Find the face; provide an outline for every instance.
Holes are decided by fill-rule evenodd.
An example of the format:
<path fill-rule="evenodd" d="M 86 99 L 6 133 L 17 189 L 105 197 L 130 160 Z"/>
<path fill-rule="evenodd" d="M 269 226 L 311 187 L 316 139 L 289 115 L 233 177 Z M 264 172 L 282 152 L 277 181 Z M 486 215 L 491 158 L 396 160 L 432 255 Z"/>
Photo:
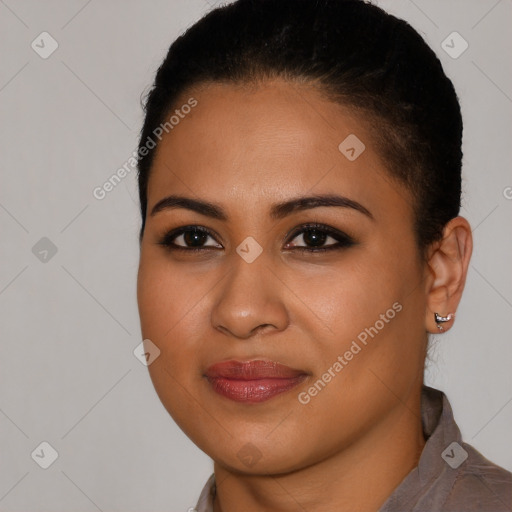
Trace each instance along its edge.
<path fill-rule="evenodd" d="M 363 121 L 348 109 L 325 100 L 315 89 L 275 80 L 253 88 L 213 83 L 183 96 L 181 106 L 193 95 L 198 104 L 161 139 L 148 183 L 148 208 L 138 276 L 138 300 L 143 338 L 151 341 L 161 352 L 149 366 L 150 375 L 161 402 L 184 432 L 207 454 L 226 467 L 249 473 L 279 473 L 305 467 L 343 450 L 356 440 L 368 437 L 394 414 L 399 418 L 413 390 L 421 386 L 426 341 L 424 271 L 414 239 L 413 214 L 408 193 L 390 178 Z"/>

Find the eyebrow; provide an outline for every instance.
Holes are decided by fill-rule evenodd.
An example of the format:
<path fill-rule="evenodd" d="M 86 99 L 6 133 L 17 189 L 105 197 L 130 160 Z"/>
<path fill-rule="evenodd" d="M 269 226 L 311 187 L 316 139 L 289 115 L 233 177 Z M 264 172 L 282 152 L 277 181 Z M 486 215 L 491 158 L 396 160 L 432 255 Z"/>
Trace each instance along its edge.
<path fill-rule="evenodd" d="M 361 204 L 353 200 L 343 196 L 335 195 L 315 195 L 295 198 L 279 203 L 274 204 L 270 210 L 270 217 L 275 220 L 281 219 L 297 211 L 301 211 L 321 207 L 339 207 L 353 209 L 363 214 L 373 221 L 375 219 L 371 212 Z M 151 211 L 150 216 L 154 216 L 157 213 L 164 210 L 181 208 L 190 210 L 211 218 L 224 221 L 228 221 L 228 216 L 224 209 L 219 205 L 207 201 L 199 200 L 177 195 L 170 195 L 157 202 Z"/>

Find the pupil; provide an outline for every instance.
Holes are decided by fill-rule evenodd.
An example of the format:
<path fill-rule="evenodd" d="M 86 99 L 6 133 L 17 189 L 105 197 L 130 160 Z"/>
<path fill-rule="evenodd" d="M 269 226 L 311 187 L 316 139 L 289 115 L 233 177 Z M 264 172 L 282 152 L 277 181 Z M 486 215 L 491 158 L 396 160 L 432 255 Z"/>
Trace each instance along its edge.
<path fill-rule="evenodd" d="M 200 246 L 206 241 L 207 235 L 207 234 L 200 231 L 188 231 L 184 233 L 184 240 L 187 245 L 192 246 Z"/>
<path fill-rule="evenodd" d="M 303 235 L 304 240 L 306 244 L 315 246 L 319 246 L 324 245 L 327 234 L 324 232 L 316 230 L 307 230 Z"/>

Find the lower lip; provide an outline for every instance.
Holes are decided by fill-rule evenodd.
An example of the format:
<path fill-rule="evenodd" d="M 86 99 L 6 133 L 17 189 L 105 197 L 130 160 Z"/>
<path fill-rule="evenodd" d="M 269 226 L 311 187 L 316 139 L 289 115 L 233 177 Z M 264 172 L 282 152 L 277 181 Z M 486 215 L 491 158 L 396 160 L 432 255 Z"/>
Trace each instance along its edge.
<path fill-rule="evenodd" d="M 207 379 L 215 392 L 236 402 L 255 403 L 266 401 L 275 396 L 285 392 L 293 388 L 302 382 L 306 377 L 306 375 L 301 375 L 293 378 L 269 378 L 253 380 L 239 380 L 220 377 L 211 377 Z"/>

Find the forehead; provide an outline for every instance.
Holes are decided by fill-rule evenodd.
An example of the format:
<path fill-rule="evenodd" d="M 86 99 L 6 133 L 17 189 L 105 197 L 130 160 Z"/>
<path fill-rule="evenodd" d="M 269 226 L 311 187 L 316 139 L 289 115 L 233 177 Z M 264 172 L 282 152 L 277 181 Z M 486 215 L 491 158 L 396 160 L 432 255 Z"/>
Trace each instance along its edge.
<path fill-rule="evenodd" d="M 364 203 L 403 201 L 403 190 L 398 190 L 396 183 L 390 181 L 388 173 L 361 119 L 348 108 L 328 101 L 313 87 L 276 80 L 256 86 L 250 86 L 217 83 L 191 90 L 182 95 L 173 108 L 179 111 L 179 122 L 163 136 L 155 155 L 148 187 L 148 204 L 149 208 L 166 194 L 180 192 L 217 202 L 231 203 L 248 209 L 308 192 L 319 193 L 338 192 Z M 193 109 L 179 109 L 192 98 L 198 102 Z"/>

